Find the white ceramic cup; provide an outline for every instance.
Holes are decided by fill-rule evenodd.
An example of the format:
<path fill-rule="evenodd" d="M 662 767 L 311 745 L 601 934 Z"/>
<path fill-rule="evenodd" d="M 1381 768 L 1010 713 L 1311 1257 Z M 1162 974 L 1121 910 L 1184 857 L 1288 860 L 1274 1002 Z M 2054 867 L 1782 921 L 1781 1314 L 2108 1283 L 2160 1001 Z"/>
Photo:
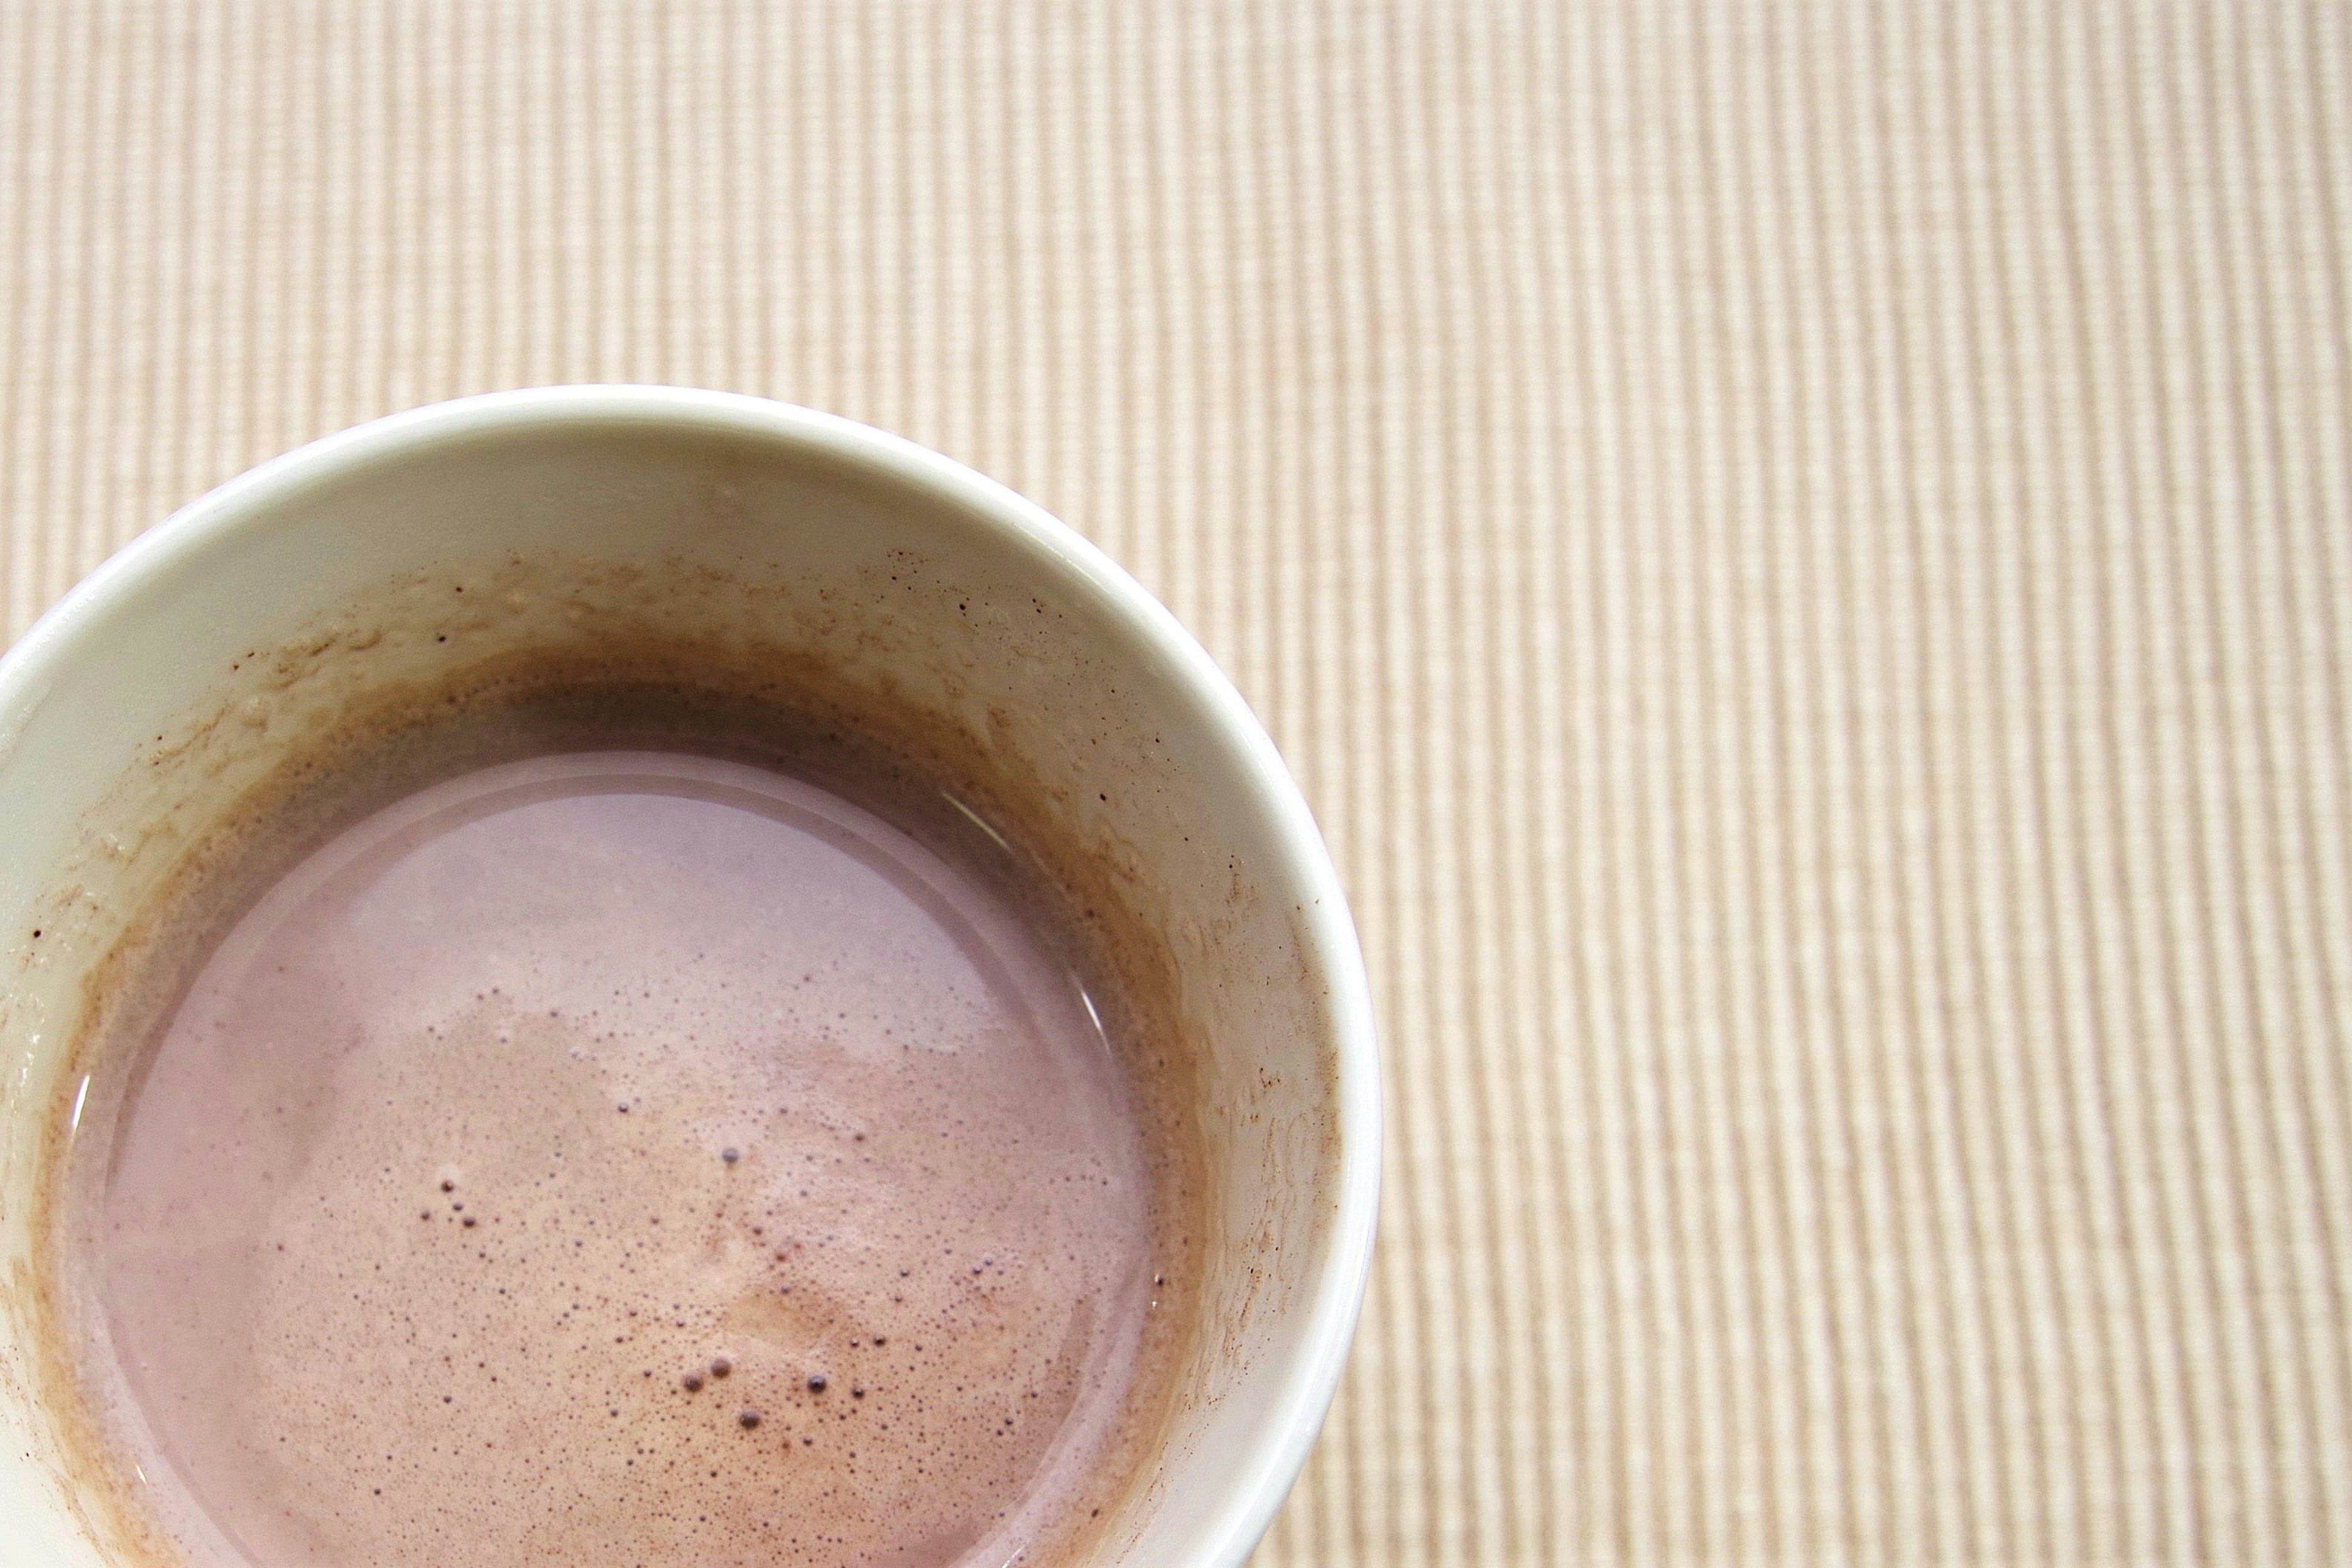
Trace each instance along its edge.
<path fill-rule="evenodd" d="M 1002 487 L 938 455 L 852 422 L 748 397 L 664 388 L 576 387 L 489 395 L 399 415 L 316 442 L 226 484 L 137 540 L 79 586 L 0 661 L 0 1566 L 75 1568 L 129 1562 L 116 1517 L 96 1503 L 89 1447 L 61 1414 L 35 1225 L 44 1162 L 78 1119 L 72 1055 L 87 979 L 141 900 L 232 794 L 259 777 L 290 738 L 375 682 L 420 677 L 500 648 L 604 636 L 618 619 L 656 617 L 729 645 L 793 647 L 1019 758 L 1083 843 L 1118 864 L 1139 910 L 1166 938 L 1200 1067 L 1212 1208 L 1201 1321 L 1162 1446 L 1104 1538 L 1099 1561 L 1156 1568 L 1242 1563 L 1299 1471 L 1337 1384 L 1367 1277 L 1376 1207 L 1381 1114 L 1373 1026 L 1360 949 L 1327 851 L 1294 783 L 1239 694 L 1166 610 L 1081 536 Z"/>

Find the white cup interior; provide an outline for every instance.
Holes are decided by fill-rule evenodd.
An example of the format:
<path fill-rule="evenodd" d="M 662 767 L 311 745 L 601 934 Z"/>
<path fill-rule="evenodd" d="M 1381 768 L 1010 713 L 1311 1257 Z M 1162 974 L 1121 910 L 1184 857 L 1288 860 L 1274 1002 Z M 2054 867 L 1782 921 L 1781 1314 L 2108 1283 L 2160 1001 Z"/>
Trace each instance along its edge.
<path fill-rule="evenodd" d="M 1240 1563 L 1295 1479 L 1335 1386 L 1369 1265 L 1378 1160 L 1378 1080 L 1362 963 L 1330 863 L 1295 786 L 1240 698 L 1167 613 L 1076 534 L 969 469 L 857 425 L 752 399 L 662 389 L 576 388 L 478 397 L 378 422 L 282 458 L 196 503 L 103 567 L 0 662 L 0 1564 L 65 1568 L 136 1561 L 58 1407 L 34 1229 L 39 1173 L 72 1114 L 74 1045 L 86 982 L 139 901 L 232 795 L 259 777 L 287 739 L 369 689 L 500 649 L 605 636 L 618 618 L 658 621 L 723 647 L 791 648 L 851 682 L 889 686 L 935 721 L 1014 759 L 1061 825 L 1117 871 L 1136 910 L 1166 937 L 1198 1068 L 1212 1199 L 1201 1322 L 1159 1458 L 1105 1539 L 1104 1562 L 1150 1565 Z"/>

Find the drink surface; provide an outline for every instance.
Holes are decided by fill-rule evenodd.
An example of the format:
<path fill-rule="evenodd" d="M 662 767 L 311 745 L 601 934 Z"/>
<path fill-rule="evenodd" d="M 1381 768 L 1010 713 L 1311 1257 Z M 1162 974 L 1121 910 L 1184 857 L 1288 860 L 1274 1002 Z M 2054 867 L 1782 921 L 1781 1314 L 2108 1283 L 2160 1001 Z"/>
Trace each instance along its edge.
<path fill-rule="evenodd" d="M 1148 1128 L 1098 1009 L 1037 911 L 839 795 L 769 769 L 667 752 L 576 752 L 488 767 L 415 793 L 335 835 L 240 914 L 195 974 L 125 1094 L 82 1242 L 94 1397 L 189 1557 L 265 1568 L 554 1563 L 928 1565 L 1005 1561 L 1104 1505 L 1135 1436 L 1137 1383 L 1164 1376 L 1149 1328 L 1164 1268 Z"/>

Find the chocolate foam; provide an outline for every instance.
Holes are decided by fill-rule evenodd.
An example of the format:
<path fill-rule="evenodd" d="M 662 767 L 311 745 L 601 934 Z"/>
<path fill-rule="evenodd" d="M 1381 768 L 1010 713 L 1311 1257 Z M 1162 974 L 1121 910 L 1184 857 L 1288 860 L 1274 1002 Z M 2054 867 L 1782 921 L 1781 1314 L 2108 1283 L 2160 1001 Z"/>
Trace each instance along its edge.
<path fill-rule="evenodd" d="M 988 855 L 997 835 L 951 793 L 910 808 L 910 773 L 886 788 L 897 823 L 974 829 L 916 837 L 803 776 L 676 750 L 494 758 L 599 731 L 646 734 L 647 692 L 614 705 L 540 682 L 521 706 L 486 700 L 327 792 L 291 790 L 273 808 L 292 839 L 244 828 L 152 929 L 183 933 L 118 972 L 89 1123 L 113 1152 L 66 1181 L 58 1231 L 82 1303 L 81 1391 L 146 1489 L 172 1550 L 196 1563 L 939 1563 L 1060 1559 L 1128 1487 L 1167 1397 L 1198 1246 L 1182 1117 L 1132 988 L 1046 876 Z M 454 772 L 286 863 L 354 800 Z M 711 751 L 743 752 L 743 724 L 704 725 Z M 184 933 L 229 927 L 199 967 Z"/>

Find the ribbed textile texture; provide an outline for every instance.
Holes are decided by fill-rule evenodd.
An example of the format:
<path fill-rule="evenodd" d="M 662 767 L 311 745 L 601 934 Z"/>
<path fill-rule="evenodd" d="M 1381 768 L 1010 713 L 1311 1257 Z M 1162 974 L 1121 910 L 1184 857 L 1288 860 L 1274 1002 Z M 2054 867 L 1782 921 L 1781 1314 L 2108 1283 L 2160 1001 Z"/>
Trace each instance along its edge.
<path fill-rule="evenodd" d="M 1273 1565 L 2352 1563 L 2352 8 L 2337 4 L 7 4 L 0 8 L 0 599 L 12 636 L 117 545 L 221 479 L 315 435 L 429 399 L 522 384 L 631 379 L 752 390 L 873 421 L 995 474 L 1090 533 L 1172 606 L 1240 683 L 1302 779 L 1354 898 L 1382 1018 L 1391 1141 L 1376 1277 L 1349 1375 L 1311 1467 L 1257 1559 Z"/>

